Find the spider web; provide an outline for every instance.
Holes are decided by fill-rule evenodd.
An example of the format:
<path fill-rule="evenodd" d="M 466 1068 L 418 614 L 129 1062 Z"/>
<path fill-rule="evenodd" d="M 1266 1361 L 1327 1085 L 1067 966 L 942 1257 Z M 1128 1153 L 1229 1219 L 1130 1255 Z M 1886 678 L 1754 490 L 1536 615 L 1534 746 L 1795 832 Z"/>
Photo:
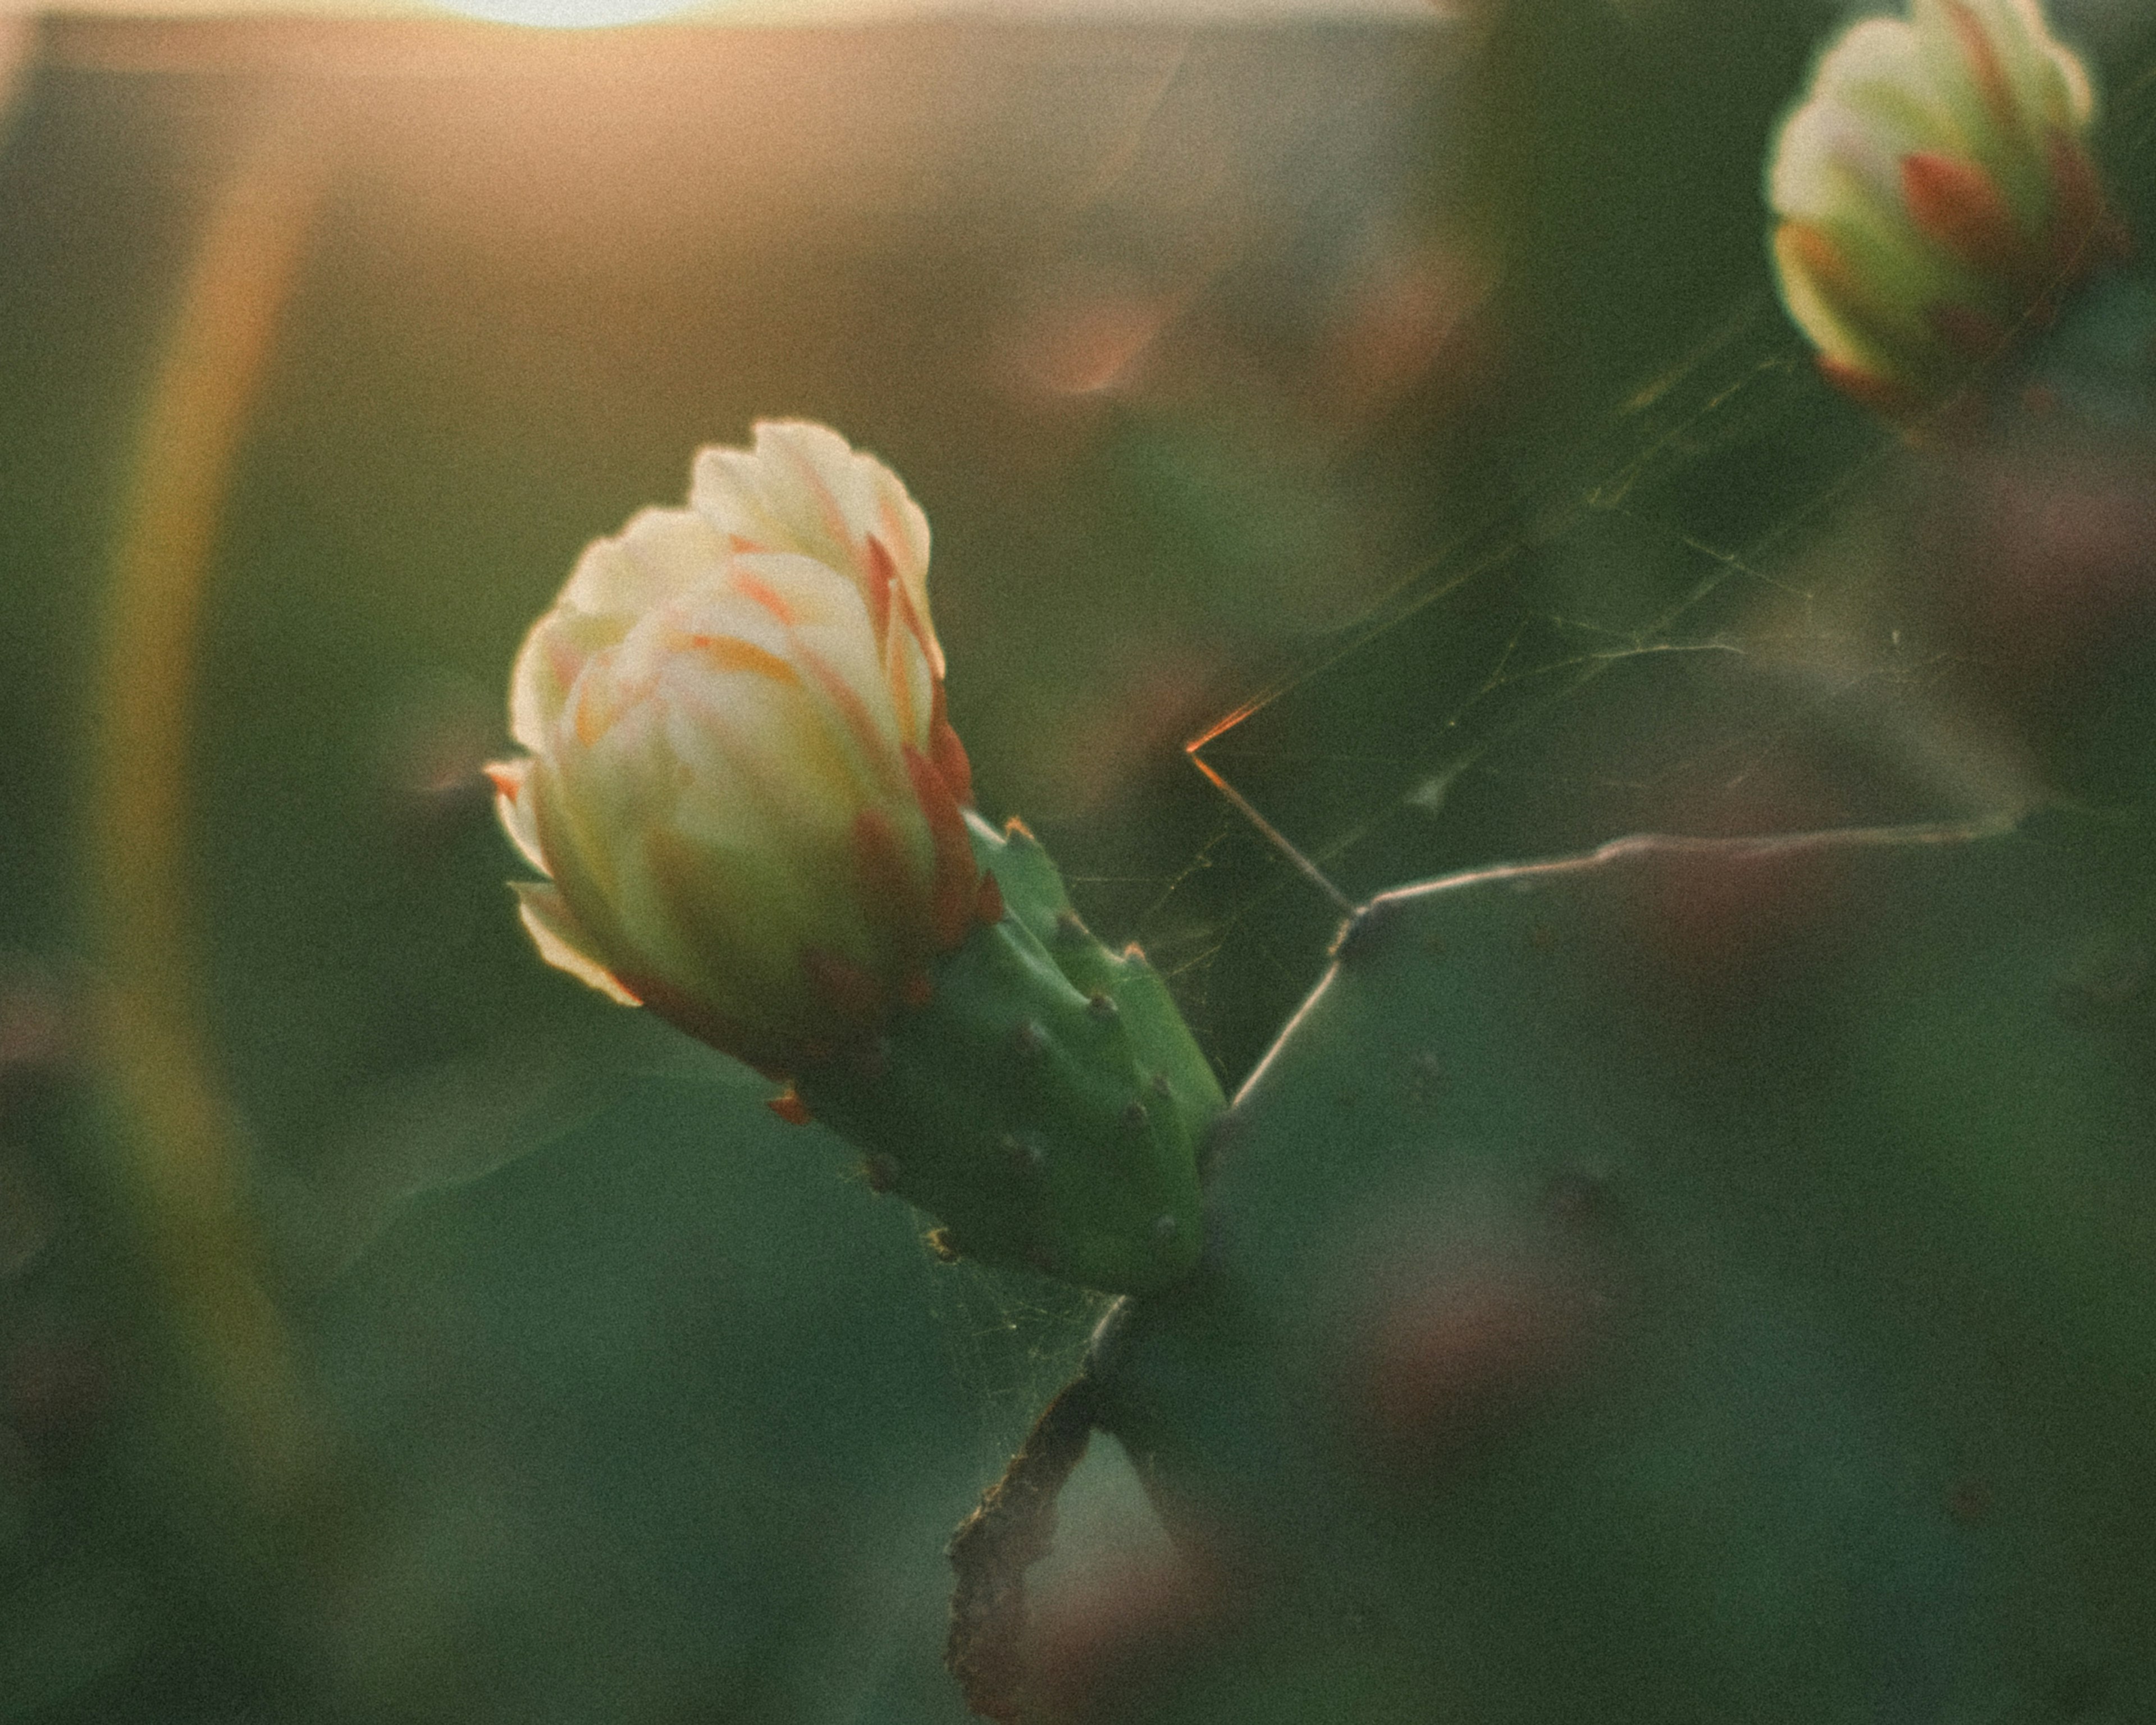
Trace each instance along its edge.
<path fill-rule="evenodd" d="M 1505 433 L 1487 484 L 1453 510 L 1350 616 L 1271 654 L 1246 655 L 1242 679 L 1214 716 L 1179 739 L 1188 778 L 1146 793 L 1111 846 L 1048 825 L 1080 904 L 1102 930 L 1137 937 L 1164 973 L 1225 1080 L 1239 1082 L 1319 975 L 1342 918 L 1377 891 L 1452 871 L 1585 850 L 1633 831 L 1723 834 L 1980 818 L 2025 806 L 2037 789 L 2025 756 L 1987 711 L 1983 649 L 1938 616 L 1936 570 L 1910 542 L 1907 516 L 1937 506 L 1941 439 L 1897 433 L 1826 387 L 1759 264 L 1747 282 L 1699 310 L 1671 352 L 1602 398 Z M 957 1280 L 931 1272 L 957 1370 L 982 1400 L 983 1460 L 992 1464 L 1073 1356 L 1072 1323 L 1089 1314 L 993 1279 Z M 2122 201 L 2142 183 L 2156 128 L 2156 65 L 2116 81 L 2107 158 Z M 1144 170 L 1149 130 L 1173 128 L 1177 84 L 1194 74 L 1187 49 L 1154 88 L 1100 194 Z M 1142 823 L 1183 835 L 1183 849 L 1163 855 L 1132 830 Z M 1327 198 L 1308 194 L 1297 219 L 1322 225 Z"/>
<path fill-rule="evenodd" d="M 1941 480 L 1976 489 L 1952 436 L 1897 433 L 1833 394 L 1763 281 L 1697 322 L 1702 332 L 1611 404 L 1578 413 L 1507 453 L 1508 479 L 1470 522 L 1446 531 L 1352 618 L 1250 676 L 1240 695 L 1182 742 L 1183 753 L 1215 801 L 1214 822 L 1182 860 L 1155 875 L 1080 875 L 1164 968 L 1223 1070 L 1240 1076 L 1316 975 L 1338 919 L 1370 895 L 1411 879 L 1584 848 L 1642 829 L 1713 834 L 1989 815 L 2027 805 L 2040 780 L 1993 703 L 1987 644 L 1942 616 L 1960 602 L 1908 524 L 1937 525 Z M 2156 135 L 2156 64 L 2116 80 L 2102 150 L 2115 198 L 2132 217 Z"/>
<path fill-rule="evenodd" d="M 1892 435 L 1820 400 L 1821 387 L 1775 305 L 1762 299 L 1742 307 L 1694 352 L 1633 395 L 1599 432 L 1524 482 L 1487 525 L 1461 534 L 1403 576 L 1363 616 L 1272 677 L 1182 745 L 1188 760 L 1225 804 L 1221 824 L 1183 868 L 1162 880 L 1139 918 L 1143 937 L 1200 1015 L 1219 1020 L 1224 976 L 1253 925 L 1299 898 L 1304 941 L 1385 887 L 1453 868 L 1589 845 L 1644 825 L 1724 831 L 1803 818 L 1924 818 L 1959 809 L 1969 785 L 1912 783 L 1877 762 L 1838 761 L 1840 782 L 1815 811 L 1772 787 L 1851 726 L 1876 733 L 1889 711 L 1936 680 L 1938 660 L 1906 649 L 1896 625 L 1844 603 L 1866 548 L 1851 545 L 1844 513 L 1897 458 Z M 1810 439 L 1804 459 L 1756 472 L 1796 438 Z"/>
<path fill-rule="evenodd" d="M 1249 1070 L 1321 970 L 1340 921 L 1377 891 L 1454 870 L 1588 849 L 1630 832 L 1734 833 L 1973 818 L 2025 808 L 2038 789 L 2026 760 L 1984 710 L 1990 670 L 1969 638 L 1938 622 L 1936 569 L 1911 544 L 1904 517 L 1938 506 L 1928 488 L 1959 459 L 1893 431 L 1831 394 L 1777 302 L 1763 289 L 1738 296 L 1692 342 L 1614 403 L 1550 434 L 1476 519 L 1443 536 L 1353 616 L 1259 671 L 1180 747 L 1214 808 L 1201 839 L 1163 871 L 1073 872 L 1080 899 L 1137 931 L 1231 1083 Z M 2156 131 L 2154 64 L 2115 98 L 2111 170 L 2122 186 L 2139 185 Z M 1066 1538 L 1128 1542 L 1147 1513 L 1129 1471 L 1091 1457 L 1065 1492 L 1088 1512 L 1122 1517 L 1116 1533 Z"/>
<path fill-rule="evenodd" d="M 1726 253 L 1700 265 L 1707 288 L 1644 340 L 1609 315 L 1536 369 L 1521 352 L 1562 321 L 1533 300 L 1534 276 L 1573 243 L 1565 232 L 1521 238 L 1486 296 L 1512 319 L 1479 405 L 1382 404 L 1346 431 L 1326 419 L 1343 351 L 1326 333 L 1389 248 L 1409 264 L 1454 249 L 1475 298 L 1475 216 L 1451 158 L 1490 115 L 1473 33 L 1435 30 L 1423 50 L 1339 36 L 1291 77 L 1245 39 L 1186 31 L 1091 46 L 1070 59 L 1073 115 L 1096 77 L 1120 116 L 1049 175 L 1028 269 L 1078 310 L 1022 353 L 1042 443 L 1067 456 L 1071 422 L 1108 449 L 1070 484 L 1143 500 L 1167 454 L 1180 503 L 1094 554 L 1102 566 L 1147 536 L 1195 645 L 1222 640 L 1213 711 L 1166 740 L 1175 773 L 1142 780 L 1115 819 L 1047 818 L 1020 796 L 1096 928 L 1146 947 L 1230 1085 L 1249 1070 L 1318 975 L 1343 913 L 1379 890 L 1450 870 L 1582 850 L 1633 830 L 1721 832 L 1960 817 L 2011 803 L 2026 788 L 1986 740 L 1953 720 L 1969 655 L 1900 578 L 1894 500 L 1922 456 L 1822 383 L 1766 284 L 1755 148 L 1722 172 Z M 1101 631 L 1103 658 L 1132 645 L 1122 605 L 1151 576 L 1090 588 L 1062 578 L 1080 532 L 1040 530 L 1029 591 L 1011 572 L 1029 551 L 984 482 L 907 461 L 906 472 L 937 511 L 941 607 L 976 613 L 953 707 L 992 793 L 1014 783 L 996 769 L 998 698 L 1066 657 L 1057 623 Z M 1098 1302 L 1042 1284 L 931 1262 L 920 1270 L 957 1378 L 977 1409 L 978 1473 L 992 1477 L 1031 1410 L 1070 1366 Z M 432 1178 L 490 1168 L 588 1115 L 590 1084 L 572 1074 L 562 1091 L 456 1157 L 429 1151 Z M 2123 193 L 2143 182 L 2156 71 L 2114 80 L 2112 179 Z M 1359 511 L 1388 517 L 1394 531 L 1337 554 L 1390 572 L 1322 567 Z M 1680 135 L 1703 90 L 1677 65 L 1656 123 Z M 1109 623 L 1034 614 L 1065 586 Z M 1594 67 L 1552 101 L 1601 102 L 1608 83 Z M 1779 25 L 1801 49 L 1820 20 L 1794 0 Z M 660 1063 L 663 1034 L 624 1029 L 638 1061 Z M 1283 598 L 1294 615 L 1270 630 L 1238 621 Z M 1649 161 L 1682 199 L 1689 157 Z M 1676 24 L 1653 37 L 1657 54 L 1709 34 Z M 605 1046 L 590 1061 L 617 1086 L 624 1050 Z M 1126 362 L 1148 343 L 1163 356 L 1152 382 Z M 1326 459 L 1298 461 L 1296 415 Z M 1794 88 L 1775 67 L 1764 100 Z M 1666 210 L 1657 234 L 1692 231 Z M 1624 355 L 1594 370 L 1605 339 Z"/>

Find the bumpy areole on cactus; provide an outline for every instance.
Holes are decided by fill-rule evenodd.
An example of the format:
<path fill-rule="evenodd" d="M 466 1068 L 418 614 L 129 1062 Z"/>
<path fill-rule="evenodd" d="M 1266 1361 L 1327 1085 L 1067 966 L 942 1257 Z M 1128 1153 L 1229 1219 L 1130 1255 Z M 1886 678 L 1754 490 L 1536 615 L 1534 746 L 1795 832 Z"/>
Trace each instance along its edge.
<path fill-rule="evenodd" d="M 2036 0 L 1912 0 L 1908 18 L 1866 18 L 1850 28 L 1823 54 L 1804 99 L 1784 125 L 1768 164 L 1768 200 L 1779 219 L 1772 249 L 1788 311 L 1818 348 L 1821 370 L 1851 395 L 1894 414 L 1912 413 L 1948 390 L 1971 364 L 1996 352 L 2025 318 L 2047 316 L 2056 297 L 2121 245 L 2087 142 L 2096 103 L 2082 63 L 2052 35 Z"/>
<path fill-rule="evenodd" d="M 952 1248 L 1110 1290 L 1158 1286 L 1186 1271 L 1198 1255 L 1196 1153 L 1222 1096 L 1158 978 L 1134 952 L 1117 957 L 1082 929 L 1044 851 L 1020 828 L 1001 838 L 973 814 L 968 757 L 944 714 L 943 655 L 928 612 L 927 520 L 893 473 L 821 425 L 762 423 L 752 450 L 706 449 L 697 456 L 688 508 L 644 510 L 618 536 L 594 542 L 522 647 L 512 676 L 511 732 L 529 754 L 492 767 L 503 826 L 545 881 L 514 883 L 541 956 L 624 1004 L 646 1004 L 680 1029 L 792 1086 L 773 1106 L 790 1119 L 820 1118 L 870 1151 L 867 1176 L 942 1218 Z"/>
<path fill-rule="evenodd" d="M 1089 1286 L 1129 1291 L 1163 1286 L 1194 1266 L 1200 1247 L 1197 1150 L 1225 1100 L 1158 974 L 1134 947 L 1119 956 L 1098 942 L 1076 917 L 1046 851 L 1016 822 L 1002 835 L 974 816 L 969 822 L 982 865 L 997 879 L 1009 914 L 977 932 L 937 969 L 935 999 L 926 1010 L 898 1013 L 882 1035 L 802 1068 L 795 1087 L 814 1117 L 870 1150 L 867 1175 L 942 1218 L 950 1248 L 985 1260 L 1014 1262 Z"/>

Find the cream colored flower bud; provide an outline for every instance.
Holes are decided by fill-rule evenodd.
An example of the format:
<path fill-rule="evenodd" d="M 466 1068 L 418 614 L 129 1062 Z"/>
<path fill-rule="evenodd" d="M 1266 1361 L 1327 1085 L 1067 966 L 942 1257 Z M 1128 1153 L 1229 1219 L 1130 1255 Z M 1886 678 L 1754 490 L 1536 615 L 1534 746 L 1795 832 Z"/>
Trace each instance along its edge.
<path fill-rule="evenodd" d="M 928 614 L 927 521 L 894 474 L 824 427 L 798 422 L 757 424 L 752 449 L 706 449 L 696 456 L 688 507 L 640 511 L 619 534 L 588 547 L 557 602 L 526 639 L 512 673 L 511 734 L 529 755 L 491 768 L 503 825 L 546 882 L 517 883 L 524 921 L 544 958 L 620 1001 L 645 1004 L 681 1028 L 775 1076 L 785 1076 L 877 1024 L 899 1001 L 927 988 L 927 966 L 972 927 L 982 886 L 961 810 L 972 798 L 966 755 L 944 716 L 942 653 Z"/>
<path fill-rule="evenodd" d="M 1769 162 L 1768 198 L 1779 220 L 1773 248 L 1786 307 L 1818 348 L 1821 369 L 1848 393 L 1893 413 L 1912 411 L 1949 388 L 1970 364 L 1999 350 L 2025 318 L 2047 316 L 2058 295 L 2113 249 L 2118 238 L 2086 143 L 2095 101 L 2082 62 L 2051 35 L 2037 0 L 1912 0 L 1907 18 L 1869 18 L 1848 28 L 1820 58 L 1805 99 L 1784 123 Z"/>

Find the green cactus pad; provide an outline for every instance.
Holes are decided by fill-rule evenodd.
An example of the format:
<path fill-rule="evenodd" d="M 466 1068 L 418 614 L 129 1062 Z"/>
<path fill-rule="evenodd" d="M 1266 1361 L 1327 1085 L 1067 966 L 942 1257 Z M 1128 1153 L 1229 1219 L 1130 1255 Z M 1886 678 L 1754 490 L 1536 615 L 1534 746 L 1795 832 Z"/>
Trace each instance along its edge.
<path fill-rule="evenodd" d="M 1019 1707 L 1019 1717 L 1184 1724 L 1459 1720 L 1465 1725 L 1815 1725 L 1871 1719 L 1936 1725 L 2156 1718 L 2156 968 L 2146 847 L 2087 821 L 2048 815 L 2010 834 L 1846 834 L 1754 841 L 1629 840 L 1586 858 L 1414 887 L 1376 900 L 1345 931 L 1335 964 L 1224 1121 L 1200 1270 L 1174 1289 L 1121 1301 L 1096 1337 L 1082 1404 L 1125 1447 L 1184 1553 L 1205 1632 L 1123 1649 L 1115 1692 Z"/>
<path fill-rule="evenodd" d="M 802 1072 L 795 1088 L 814 1117 L 867 1150 L 866 1176 L 935 1216 L 948 1249 L 986 1262 L 1019 1265 L 1091 1288 L 1133 1292 L 1158 1289 L 1186 1275 L 1199 1260 L 1197 1150 L 1225 1100 L 1158 975 L 1135 949 L 1116 955 L 1084 930 L 1045 850 L 1018 823 L 1002 835 L 976 818 L 970 824 L 978 860 L 995 875 L 1006 909 L 1000 922 L 978 928 L 936 968 L 931 1001 L 901 1014 L 874 1045 Z"/>

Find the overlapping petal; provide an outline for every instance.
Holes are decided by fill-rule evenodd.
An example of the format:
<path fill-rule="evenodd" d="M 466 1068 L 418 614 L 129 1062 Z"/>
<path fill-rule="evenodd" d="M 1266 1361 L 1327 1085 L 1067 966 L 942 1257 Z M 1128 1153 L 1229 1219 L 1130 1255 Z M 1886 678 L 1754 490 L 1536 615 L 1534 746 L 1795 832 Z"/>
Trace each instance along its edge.
<path fill-rule="evenodd" d="M 927 588 L 931 536 L 926 517 L 894 474 L 871 457 L 855 450 L 829 429 L 808 422 L 764 422 L 756 426 L 752 449 L 710 448 L 698 453 L 694 469 L 690 506 L 741 552 L 798 552 L 859 577 L 864 596 L 880 628 L 888 588 L 893 582 L 911 614 L 913 631 L 938 678 L 945 673 L 943 660 L 932 626 Z"/>
<path fill-rule="evenodd" d="M 960 810 L 970 797 L 963 752 L 943 717 L 940 650 L 927 617 L 926 521 L 893 474 L 824 427 L 791 423 L 757 426 L 754 449 L 701 452 L 690 508 L 642 511 L 619 535 L 593 543 L 520 652 L 511 682 L 511 732 L 530 754 L 493 768 L 504 828 L 550 882 L 520 885 L 524 920 L 543 957 L 619 999 L 638 1000 L 767 1071 L 783 1072 L 870 1027 L 963 932 L 977 882 Z"/>

